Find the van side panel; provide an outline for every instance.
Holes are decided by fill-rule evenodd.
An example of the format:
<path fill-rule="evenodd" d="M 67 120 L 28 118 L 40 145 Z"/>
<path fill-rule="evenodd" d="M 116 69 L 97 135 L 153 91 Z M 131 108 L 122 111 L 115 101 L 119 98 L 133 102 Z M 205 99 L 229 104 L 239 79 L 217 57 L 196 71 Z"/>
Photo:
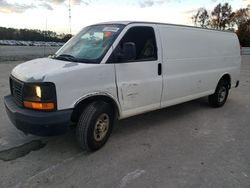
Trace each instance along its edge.
<path fill-rule="evenodd" d="M 162 107 L 163 107 L 208 95 L 214 93 L 215 89 L 220 78 L 227 73 L 232 77 L 232 86 L 237 80 L 239 75 L 240 65 L 240 60 L 239 43 L 235 34 L 231 33 L 207 30 L 195 28 L 190 28 L 178 26 L 163 25 L 159 25 L 159 30 L 162 38 L 163 60 L 163 74 L 164 86 L 162 100 Z"/>

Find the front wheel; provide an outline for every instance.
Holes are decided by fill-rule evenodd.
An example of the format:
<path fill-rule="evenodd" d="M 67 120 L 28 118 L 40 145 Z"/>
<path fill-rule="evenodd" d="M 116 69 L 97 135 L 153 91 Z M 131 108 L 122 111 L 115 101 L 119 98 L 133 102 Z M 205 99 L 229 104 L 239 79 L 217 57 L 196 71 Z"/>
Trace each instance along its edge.
<path fill-rule="evenodd" d="M 222 80 L 218 82 L 218 84 L 214 94 L 210 95 L 208 98 L 209 104 L 213 107 L 220 107 L 224 105 L 227 99 L 229 92 L 229 85 L 226 81 Z"/>
<path fill-rule="evenodd" d="M 88 151 L 94 151 L 100 149 L 107 141 L 111 133 L 113 125 L 114 115 L 112 108 L 108 103 L 100 101 L 98 101 L 90 104 L 84 109 L 79 119 L 76 130 L 76 134 L 77 140 L 80 146 L 84 149 Z"/>

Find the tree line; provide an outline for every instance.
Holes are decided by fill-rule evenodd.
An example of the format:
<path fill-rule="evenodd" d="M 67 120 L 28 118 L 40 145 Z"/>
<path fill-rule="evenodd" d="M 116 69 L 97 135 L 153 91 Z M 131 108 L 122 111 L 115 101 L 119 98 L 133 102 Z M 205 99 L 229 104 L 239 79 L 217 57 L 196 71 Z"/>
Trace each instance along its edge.
<path fill-rule="evenodd" d="M 220 30 L 228 30 L 236 32 L 240 41 L 241 45 L 242 46 L 246 46 L 250 47 L 250 5 L 247 6 L 249 7 L 238 9 L 240 10 L 233 11 L 232 7 L 229 3 L 225 3 L 223 4 L 219 3 L 212 11 L 210 11 L 204 8 L 199 8 L 196 14 L 194 15 L 193 15 L 192 19 L 195 25 L 204 28 L 208 28 Z"/>
<path fill-rule="evenodd" d="M 10 28 L 0 27 L 0 40 L 13 40 L 32 41 L 36 41 L 55 42 L 65 42 L 69 40 L 72 36 L 73 35 L 67 34 L 57 34 L 56 32 L 50 31 L 45 31 L 29 29 L 18 29 Z"/>

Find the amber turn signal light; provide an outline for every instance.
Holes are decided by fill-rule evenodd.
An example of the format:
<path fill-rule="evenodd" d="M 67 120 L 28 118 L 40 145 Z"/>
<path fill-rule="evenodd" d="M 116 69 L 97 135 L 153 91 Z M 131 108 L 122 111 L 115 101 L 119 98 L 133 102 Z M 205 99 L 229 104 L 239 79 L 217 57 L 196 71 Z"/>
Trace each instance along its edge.
<path fill-rule="evenodd" d="M 24 101 L 24 107 L 37 110 L 54 110 L 55 106 L 54 103 L 46 103 L 36 102 Z"/>

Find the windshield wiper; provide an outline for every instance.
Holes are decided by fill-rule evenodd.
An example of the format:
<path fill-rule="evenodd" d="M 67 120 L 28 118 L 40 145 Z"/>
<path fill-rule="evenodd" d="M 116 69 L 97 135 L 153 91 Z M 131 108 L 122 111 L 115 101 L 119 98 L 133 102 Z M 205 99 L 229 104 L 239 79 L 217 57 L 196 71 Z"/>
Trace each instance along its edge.
<path fill-rule="evenodd" d="M 69 61 L 78 62 L 78 59 L 71 55 L 67 54 L 62 54 L 58 56 L 54 56 L 53 58 L 60 60 L 61 60 Z"/>
<path fill-rule="evenodd" d="M 86 63 L 94 64 L 98 63 L 94 60 L 87 59 L 83 59 L 75 58 L 74 56 L 67 54 L 62 54 L 58 56 L 54 55 L 50 56 L 51 58 L 60 60 L 69 61 L 75 62 Z"/>

